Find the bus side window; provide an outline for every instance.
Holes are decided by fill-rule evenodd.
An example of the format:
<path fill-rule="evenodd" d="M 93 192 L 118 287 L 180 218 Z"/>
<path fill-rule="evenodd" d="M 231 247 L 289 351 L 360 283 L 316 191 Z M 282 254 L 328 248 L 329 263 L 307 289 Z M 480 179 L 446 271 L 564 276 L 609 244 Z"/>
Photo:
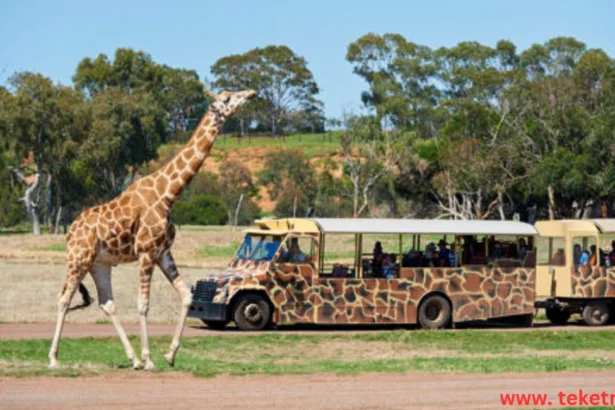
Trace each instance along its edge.
<path fill-rule="evenodd" d="M 293 264 L 313 264 L 314 238 L 304 237 L 289 237 L 286 241 L 284 249 L 280 257 L 280 263 Z"/>
<path fill-rule="evenodd" d="M 598 257 L 603 253 L 601 249 L 597 249 L 595 237 L 587 236 L 585 237 L 573 237 L 572 244 L 573 265 L 578 266 L 594 266 L 599 265 L 604 258 Z"/>

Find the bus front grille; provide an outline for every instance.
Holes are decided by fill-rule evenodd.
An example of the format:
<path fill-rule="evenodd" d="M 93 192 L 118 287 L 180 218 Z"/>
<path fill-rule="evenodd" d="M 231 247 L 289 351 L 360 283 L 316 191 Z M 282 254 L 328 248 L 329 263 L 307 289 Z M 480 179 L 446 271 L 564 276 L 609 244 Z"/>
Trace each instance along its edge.
<path fill-rule="evenodd" d="M 195 300 L 208 301 L 212 301 L 215 295 L 217 288 L 217 283 L 210 281 L 198 281 L 193 296 Z"/>

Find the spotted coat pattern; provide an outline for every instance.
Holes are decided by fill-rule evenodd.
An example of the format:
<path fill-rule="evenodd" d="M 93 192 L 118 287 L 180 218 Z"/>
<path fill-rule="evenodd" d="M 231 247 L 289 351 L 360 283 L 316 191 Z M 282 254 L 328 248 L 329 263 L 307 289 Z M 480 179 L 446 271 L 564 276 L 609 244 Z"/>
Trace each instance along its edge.
<path fill-rule="evenodd" d="M 593 267 L 587 266 L 572 266 L 571 282 L 572 288 L 571 293 L 572 297 L 590 298 L 609 297 L 615 297 L 615 268 L 609 268 L 597 266 Z"/>
<path fill-rule="evenodd" d="M 259 290 L 267 294 L 275 308 L 273 321 L 279 323 L 357 324 L 368 323 L 416 323 L 418 306 L 425 295 L 436 291 L 446 295 L 452 303 L 454 322 L 533 313 L 535 294 L 535 270 L 531 268 L 502 268 L 472 267 L 436 269 L 424 268 L 402 268 L 399 279 L 366 278 L 362 279 L 344 278 L 318 278 L 313 267 L 309 265 L 274 264 L 241 260 L 233 260 L 221 275 L 211 275 L 208 280 L 219 282 L 213 303 L 228 303 L 236 293 L 242 290 Z"/>

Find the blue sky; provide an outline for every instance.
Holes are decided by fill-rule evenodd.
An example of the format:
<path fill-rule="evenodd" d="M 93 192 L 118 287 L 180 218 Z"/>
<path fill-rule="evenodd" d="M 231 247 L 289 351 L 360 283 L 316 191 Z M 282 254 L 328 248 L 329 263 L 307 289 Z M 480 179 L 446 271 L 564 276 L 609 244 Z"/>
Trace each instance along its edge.
<path fill-rule="evenodd" d="M 220 57 L 271 44 L 285 44 L 306 58 L 322 91 L 321 96 L 325 103 L 327 116 L 339 116 L 345 111 L 358 110 L 359 96 L 365 85 L 352 71 L 345 59 L 347 45 L 365 33 L 400 33 L 411 41 L 432 47 L 451 46 L 461 41 L 474 40 L 492 46 L 500 39 L 509 39 L 522 50 L 534 43 L 541 43 L 554 36 L 574 36 L 592 48 L 601 48 L 615 58 L 615 1 L 606 0 L 462 1 L 313 0 L 309 1 L 227 0 L 137 1 L 130 0 L 80 1 L 56 0 L 50 1 L 0 0 L 0 84 L 16 71 L 25 70 L 40 72 L 59 82 L 69 84 L 77 64 L 82 58 L 103 53 L 111 55 L 117 47 L 131 47 L 149 52 L 157 62 L 177 67 L 196 69 L 201 77 L 210 77 L 209 67 Z"/>

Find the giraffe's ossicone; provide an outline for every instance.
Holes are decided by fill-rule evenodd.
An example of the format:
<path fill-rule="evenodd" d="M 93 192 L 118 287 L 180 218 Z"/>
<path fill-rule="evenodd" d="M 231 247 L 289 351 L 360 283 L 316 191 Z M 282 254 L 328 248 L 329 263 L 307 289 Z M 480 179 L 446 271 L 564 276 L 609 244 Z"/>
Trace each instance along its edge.
<path fill-rule="evenodd" d="M 71 225 L 67 238 L 67 273 L 59 295 L 57 324 L 49 355 L 51 367 L 58 367 L 57 353 L 64 320 L 73 296 L 87 274 L 91 273 L 97 289 L 99 306 L 109 317 L 123 344 L 127 355 L 135 368 L 153 369 L 148 346 L 147 317 L 151 279 L 154 267 L 158 266 L 182 298 L 182 306 L 179 322 L 168 353 L 164 359 L 172 366 L 179 346 L 188 310 L 192 299 L 190 290 L 178 271 L 171 252 L 175 231 L 169 217 L 173 204 L 201 167 L 216 140 L 222 124 L 240 108 L 257 95 L 253 89 L 239 92 L 224 91 L 217 95 L 209 94 L 212 99 L 210 106 L 183 149 L 179 151 L 171 161 L 152 174 L 136 181 L 117 197 L 107 203 L 85 210 Z M 140 287 L 138 301 L 141 329 L 142 362 L 136 356 L 116 315 L 111 285 L 111 269 L 118 264 L 139 261 L 139 277 Z"/>

